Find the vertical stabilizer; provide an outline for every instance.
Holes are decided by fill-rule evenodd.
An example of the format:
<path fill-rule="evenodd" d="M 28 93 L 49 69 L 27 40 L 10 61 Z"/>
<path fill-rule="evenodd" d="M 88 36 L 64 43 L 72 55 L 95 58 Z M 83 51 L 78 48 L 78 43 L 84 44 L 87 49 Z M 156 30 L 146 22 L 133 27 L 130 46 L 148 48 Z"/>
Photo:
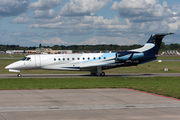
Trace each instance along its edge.
<path fill-rule="evenodd" d="M 143 52 L 148 52 L 148 53 L 157 55 L 161 44 L 162 40 L 164 37 L 164 36 L 172 34 L 175 34 L 173 33 L 163 33 L 159 34 L 152 34 L 150 38 L 149 39 L 146 44 L 154 44 L 154 47 L 151 49 Z"/>
<path fill-rule="evenodd" d="M 141 59 L 141 63 L 143 63 L 157 59 L 156 58 L 156 56 L 158 53 L 162 40 L 164 37 L 164 36 L 168 35 L 173 34 L 175 33 L 163 33 L 159 34 L 152 34 L 148 41 L 147 42 L 143 47 L 138 49 L 130 50 L 132 52 L 140 52 L 144 54 L 144 57 Z"/>

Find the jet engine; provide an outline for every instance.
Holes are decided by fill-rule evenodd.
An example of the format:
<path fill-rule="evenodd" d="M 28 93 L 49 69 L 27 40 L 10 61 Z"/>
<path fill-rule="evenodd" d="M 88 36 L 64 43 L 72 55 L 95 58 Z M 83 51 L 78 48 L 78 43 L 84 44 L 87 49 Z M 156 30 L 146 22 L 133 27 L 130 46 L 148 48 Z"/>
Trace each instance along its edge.
<path fill-rule="evenodd" d="M 144 57 L 144 53 L 140 52 L 117 52 L 116 55 L 116 61 L 130 61 L 139 60 Z"/>

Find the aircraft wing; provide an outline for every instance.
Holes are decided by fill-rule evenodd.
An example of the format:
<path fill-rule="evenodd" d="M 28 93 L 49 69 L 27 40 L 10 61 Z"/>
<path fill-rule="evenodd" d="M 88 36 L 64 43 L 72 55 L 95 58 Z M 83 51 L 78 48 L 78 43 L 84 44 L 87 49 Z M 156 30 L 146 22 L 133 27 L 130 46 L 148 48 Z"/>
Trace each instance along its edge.
<path fill-rule="evenodd" d="M 93 65 L 89 65 L 81 66 L 80 68 L 81 70 L 85 70 L 88 69 L 86 70 L 96 69 L 98 67 L 103 67 L 101 68 L 106 69 L 114 67 L 120 66 L 123 64 L 121 63 L 103 63 L 105 64 Z"/>

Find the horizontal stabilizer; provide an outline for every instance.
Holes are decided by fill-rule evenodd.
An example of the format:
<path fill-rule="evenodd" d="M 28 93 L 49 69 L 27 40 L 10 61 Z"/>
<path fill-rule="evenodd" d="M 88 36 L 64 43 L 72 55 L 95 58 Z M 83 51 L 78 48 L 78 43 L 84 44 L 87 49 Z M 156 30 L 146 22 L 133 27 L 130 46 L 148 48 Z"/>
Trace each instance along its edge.
<path fill-rule="evenodd" d="M 152 34 L 153 37 L 162 37 L 167 35 L 176 34 L 174 33 L 161 33 L 159 34 Z"/>

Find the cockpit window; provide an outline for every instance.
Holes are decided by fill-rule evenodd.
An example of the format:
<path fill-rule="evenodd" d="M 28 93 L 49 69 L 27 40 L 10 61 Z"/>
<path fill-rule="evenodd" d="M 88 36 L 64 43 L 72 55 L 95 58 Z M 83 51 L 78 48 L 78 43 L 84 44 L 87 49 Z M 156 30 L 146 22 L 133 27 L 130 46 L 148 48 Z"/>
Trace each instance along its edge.
<path fill-rule="evenodd" d="M 21 60 L 24 61 L 30 61 L 32 59 L 29 57 L 25 57 Z"/>
<path fill-rule="evenodd" d="M 32 59 L 29 57 L 27 57 L 26 61 L 30 61 Z"/>
<path fill-rule="evenodd" d="M 24 61 L 25 61 L 27 57 L 25 57 L 21 60 Z"/>

